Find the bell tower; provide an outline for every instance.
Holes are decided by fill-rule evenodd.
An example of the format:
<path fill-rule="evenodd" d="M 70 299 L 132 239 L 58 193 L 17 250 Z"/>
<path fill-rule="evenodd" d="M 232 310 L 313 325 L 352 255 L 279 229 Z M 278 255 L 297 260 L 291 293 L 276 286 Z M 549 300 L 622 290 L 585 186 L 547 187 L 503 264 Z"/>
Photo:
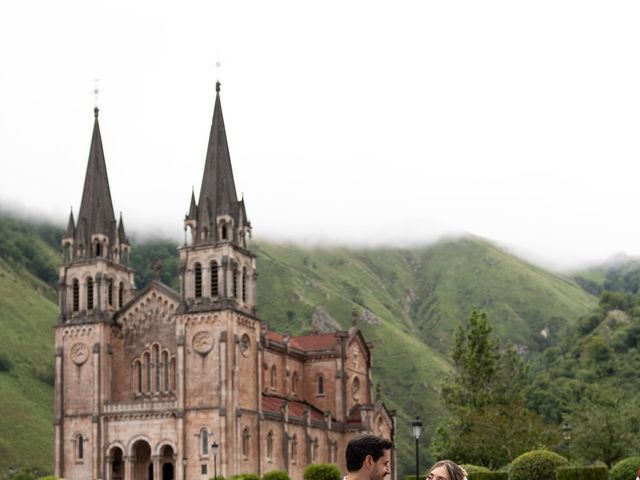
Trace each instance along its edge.
<path fill-rule="evenodd" d="M 183 267 L 182 280 L 182 308 L 188 311 L 235 309 L 253 315 L 256 308 L 255 278 L 255 256 L 247 250 L 247 239 L 252 229 L 248 220 L 243 199 L 238 200 L 234 180 L 220 98 L 220 83 L 216 82 L 215 104 L 205 163 L 204 173 L 197 203 L 192 191 L 189 212 L 184 219 L 185 237 L 189 234 L 180 250 L 180 255 Z"/>
<path fill-rule="evenodd" d="M 98 119 L 99 110 L 94 108 L 94 125 L 80 209 L 76 221 L 71 211 L 67 228 L 62 238 L 63 258 L 59 280 L 60 323 L 92 322 L 110 320 L 113 313 L 120 308 L 133 296 L 133 270 L 128 266 L 131 246 L 125 232 L 122 216 L 116 222 L 112 203 Z"/>

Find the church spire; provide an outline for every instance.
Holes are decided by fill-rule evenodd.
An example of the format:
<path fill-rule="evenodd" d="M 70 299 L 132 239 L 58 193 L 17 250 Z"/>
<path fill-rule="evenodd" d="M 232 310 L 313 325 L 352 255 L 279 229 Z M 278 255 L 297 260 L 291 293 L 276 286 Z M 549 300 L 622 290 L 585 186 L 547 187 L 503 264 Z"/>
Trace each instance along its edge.
<path fill-rule="evenodd" d="M 241 242 L 240 233 L 244 228 L 249 226 L 243 204 L 238 201 L 232 168 L 220 97 L 220 82 L 216 82 L 216 98 L 205 163 L 204 172 L 197 205 L 193 196 L 186 222 L 195 219 L 194 243 L 204 243 L 222 241 Z"/>
<path fill-rule="evenodd" d="M 80 210 L 78 216 L 76 227 L 76 246 L 80 247 L 87 252 L 92 252 L 91 246 L 95 235 L 100 235 L 106 237 L 110 244 L 114 245 L 116 238 L 116 221 L 113 209 L 98 118 L 99 110 L 96 106 L 94 110 L 94 124 Z"/>
<path fill-rule="evenodd" d="M 75 236 L 75 223 L 73 213 L 73 209 L 71 209 L 70 213 L 67 227 L 65 233 L 65 238 L 73 239 Z"/>

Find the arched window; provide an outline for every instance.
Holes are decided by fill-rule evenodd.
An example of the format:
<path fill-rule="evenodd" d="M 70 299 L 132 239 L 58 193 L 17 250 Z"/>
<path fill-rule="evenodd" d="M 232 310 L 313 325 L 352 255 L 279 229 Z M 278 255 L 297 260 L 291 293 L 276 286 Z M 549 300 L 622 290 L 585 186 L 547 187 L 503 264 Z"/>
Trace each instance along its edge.
<path fill-rule="evenodd" d="M 242 302 L 245 303 L 247 298 L 246 291 L 246 275 L 247 275 L 246 271 L 246 267 L 242 267 Z"/>
<path fill-rule="evenodd" d="M 218 286 L 218 265 L 216 261 L 212 261 L 210 265 L 211 275 L 211 297 L 215 297 L 219 295 Z"/>
<path fill-rule="evenodd" d="M 118 298 L 118 308 L 122 308 L 122 307 L 124 304 L 124 283 L 122 282 L 119 283 Z"/>
<path fill-rule="evenodd" d="M 291 392 L 294 396 L 295 395 L 297 390 L 298 376 L 297 372 L 294 372 L 292 375 L 291 386 Z"/>
<path fill-rule="evenodd" d="M 162 355 L 162 366 L 164 373 L 164 379 L 163 390 L 165 391 L 169 391 L 170 389 L 170 379 L 169 381 L 170 369 L 169 365 L 168 352 L 164 351 Z"/>
<path fill-rule="evenodd" d="M 74 279 L 72 284 L 72 288 L 73 292 L 72 295 L 73 305 L 72 307 L 74 312 L 80 311 L 79 310 L 79 306 L 80 292 L 79 281 L 76 279 Z"/>
<path fill-rule="evenodd" d="M 266 441 L 266 458 L 268 462 L 271 462 L 273 457 L 273 434 L 271 431 L 267 434 Z"/>
<path fill-rule="evenodd" d="M 87 279 L 87 308 L 88 310 L 92 310 L 94 306 L 93 284 L 93 280 L 90 276 Z"/>
<path fill-rule="evenodd" d="M 318 460 L 318 453 L 319 447 L 318 440 L 316 437 L 311 443 L 311 462 L 315 464 Z"/>
<path fill-rule="evenodd" d="M 272 389 L 275 389 L 276 388 L 277 376 L 276 367 L 274 364 L 271 369 L 270 381 L 270 385 Z"/>
<path fill-rule="evenodd" d="M 158 345 L 154 345 L 153 349 L 154 355 L 153 359 L 155 368 L 155 391 L 161 391 L 161 367 L 159 347 Z"/>
<path fill-rule="evenodd" d="M 100 257 L 102 254 L 102 246 L 100 242 L 98 240 L 95 245 L 95 253 L 96 257 Z"/>
<path fill-rule="evenodd" d="M 209 235 L 208 233 L 208 229 L 206 227 L 202 229 L 201 239 L 203 240 L 207 240 Z"/>
<path fill-rule="evenodd" d="M 242 455 L 246 460 L 249 456 L 249 440 L 250 436 L 248 427 L 243 428 L 242 437 Z"/>
<path fill-rule="evenodd" d="M 324 395 L 324 379 L 322 375 L 318 375 L 317 380 L 317 395 Z"/>
<path fill-rule="evenodd" d="M 134 365 L 134 373 L 136 376 L 137 387 L 137 391 L 138 393 L 142 393 L 143 389 L 143 383 L 142 366 L 141 361 L 137 360 Z"/>
<path fill-rule="evenodd" d="M 71 259 L 72 246 L 68 243 L 66 243 L 63 248 L 63 256 L 64 262 L 69 262 Z"/>
<path fill-rule="evenodd" d="M 149 352 L 144 353 L 144 361 L 145 365 L 144 367 L 146 370 L 146 390 L 147 392 L 151 392 L 151 383 L 152 379 L 151 370 L 151 356 Z"/>
<path fill-rule="evenodd" d="M 171 386 L 170 390 L 173 391 L 175 390 L 175 380 L 176 376 L 175 369 L 175 357 L 172 357 L 171 360 L 171 366 L 170 364 L 171 370 L 170 378 L 171 382 Z"/>
<path fill-rule="evenodd" d="M 84 438 L 81 433 L 76 437 L 77 439 L 77 456 L 78 460 L 83 460 L 84 458 Z"/>
<path fill-rule="evenodd" d="M 221 236 L 222 240 L 227 240 L 228 235 L 228 231 L 227 226 L 224 222 L 221 227 Z"/>
<path fill-rule="evenodd" d="M 209 435 L 207 430 L 202 428 L 201 433 L 201 454 L 204 455 L 208 455 L 209 451 Z"/>
<path fill-rule="evenodd" d="M 194 267 L 194 274 L 195 294 L 195 298 L 201 298 L 202 296 L 202 268 L 200 264 L 201 263 L 196 263 Z"/>
<path fill-rule="evenodd" d="M 298 444 L 297 439 L 297 435 L 294 434 L 292 438 L 291 439 L 291 454 L 290 452 L 291 461 L 293 464 L 297 463 L 297 450 Z"/>
<path fill-rule="evenodd" d="M 233 277 L 232 280 L 232 294 L 233 298 L 238 298 L 238 271 L 237 266 L 234 265 L 232 272 Z"/>
<path fill-rule="evenodd" d="M 107 292 L 108 304 L 109 306 L 113 306 L 113 281 L 110 277 L 107 281 Z"/>

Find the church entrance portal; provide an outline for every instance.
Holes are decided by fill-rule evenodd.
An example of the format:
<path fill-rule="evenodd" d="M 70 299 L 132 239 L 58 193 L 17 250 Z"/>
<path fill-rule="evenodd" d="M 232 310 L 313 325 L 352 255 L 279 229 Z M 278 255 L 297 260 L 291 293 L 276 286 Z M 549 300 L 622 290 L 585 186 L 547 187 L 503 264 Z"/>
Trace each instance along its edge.
<path fill-rule="evenodd" d="M 143 440 L 138 440 L 133 447 L 133 458 L 134 462 L 133 469 L 133 480 L 153 480 L 153 465 L 151 461 L 151 449 L 148 443 Z"/>

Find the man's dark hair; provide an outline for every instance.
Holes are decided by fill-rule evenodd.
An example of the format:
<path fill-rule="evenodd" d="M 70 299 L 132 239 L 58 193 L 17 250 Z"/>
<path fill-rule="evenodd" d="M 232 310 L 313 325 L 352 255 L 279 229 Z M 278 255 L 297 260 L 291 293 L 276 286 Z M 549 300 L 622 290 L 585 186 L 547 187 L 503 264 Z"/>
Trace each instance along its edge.
<path fill-rule="evenodd" d="M 371 455 L 372 459 L 376 461 L 383 456 L 385 450 L 390 450 L 393 446 L 392 442 L 386 439 L 373 435 L 366 434 L 355 437 L 349 441 L 345 451 L 346 467 L 348 472 L 354 472 L 361 469 L 367 455 Z"/>

